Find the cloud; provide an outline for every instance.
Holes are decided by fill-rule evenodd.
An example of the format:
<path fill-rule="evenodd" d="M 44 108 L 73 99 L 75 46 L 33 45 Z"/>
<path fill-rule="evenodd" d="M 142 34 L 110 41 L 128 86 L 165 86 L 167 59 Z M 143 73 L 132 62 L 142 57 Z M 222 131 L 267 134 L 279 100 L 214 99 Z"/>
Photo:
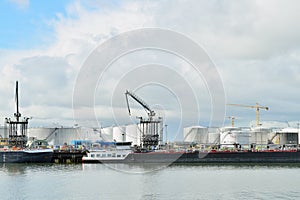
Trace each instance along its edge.
<path fill-rule="evenodd" d="M 11 3 L 16 5 L 19 9 L 27 9 L 28 8 L 30 3 L 29 0 L 9 0 L 10 3 L 11 1 Z"/>
<path fill-rule="evenodd" d="M 120 33 L 139 28 L 148 27 L 157 27 L 171 29 L 186 35 L 204 47 L 215 63 L 222 77 L 227 97 L 229 103 L 252 104 L 258 103 L 271 107 L 270 111 L 262 114 L 261 120 L 290 120 L 297 121 L 300 108 L 298 104 L 300 97 L 298 91 L 300 73 L 299 69 L 300 61 L 300 27 L 298 21 L 300 17 L 297 9 L 300 3 L 296 1 L 283 2 L 279 1 L 216 1 L 177 1 L 171 4 L 167 1 L 127 1 L 115 3 L 74 1 L 69 4 L 64 15 L 58 13 L 54 19 L 50 19 L 49 23 L 54 29 L 54 42 L 48 48 L 23 51 L 9 51 L 1 50 L 0 57 L 1 92 L 6 98 L 1 98 L 0 105 L 6 109 L 5 114 L 13 108 L 13 103 L 9 103 L 13 97 L 13 90 L 15 78 L 20 80 L 22 94 L 32 94 L 28 96 L 24 95 L 22 104 L 29 113 L 35 113 L 40 109 L 44 109 L 40 116 L 45 115 L 49 119 L 61 118 L 66 119 L 65 123 L 71 123 L 72 110 L 64 109 L 72 107 L 72 91 L 78 73 L 87 58 L 94 49 L 108 39 Z M 195 87 L 200 106 L 201 113 L 205 118 L 204 122 L 209 121 L 210 113 L 210 99 L 202 80 L 192 74 L 189 65 L 177 59 L 155 54 L 137 54 L 119 61 L 107 74 L 106 80 L 102 84 L 103 89 L 95 96 L 99 99 L 103 97 L 105 101 L 96 103 L 100 120 L 108 120 L 111 115 L 104 110 L 110 96 L 111 86 L 115 84 L 124 71 L 117 67 L 122 65 L 129 68 L 145 62 L 160 62 L 169 66 L 176 66 L 177 73 L 185 76 L 190 83 L 200 82 Z M 157 100 L 152 89 L 138 91 L 151 104 L 156 104 L 158 100 L 164 105 L 169 116 L 176 116 L 172 110 L 178 106 L 174 99 L 168 104 L 169 95 L 160 92 Z M 241 119 L 237 123 L 245 124 L 254 119 L 255 115 L 254 110 L 227 108 L 227 115 L 235 115 Z M 119 112 L 126 111 L 123 96 L 115 102 Z M 180 80 L 173 85 L 184 92 Z M 144 77 L 140 75 L 135 78 L 137 82 Z M 132 85 L 124 83 L 124 88 Z"/>

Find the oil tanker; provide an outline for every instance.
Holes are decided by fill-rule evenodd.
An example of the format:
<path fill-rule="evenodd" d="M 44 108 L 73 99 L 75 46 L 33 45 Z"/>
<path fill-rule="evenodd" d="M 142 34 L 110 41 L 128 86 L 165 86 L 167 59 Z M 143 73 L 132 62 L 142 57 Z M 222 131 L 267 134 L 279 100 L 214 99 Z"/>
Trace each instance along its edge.
<path fill-rule="evenodd" d="M 295 148 L 290 149 L 272 150 L 257 150 L 253 149 L 249 150 L 221 150 L 199 151 L 197 150 L 193 151 L 167 150 L 139 151 L 137 151 L 120 147 L 117 145 L 115 149 L 111 150 L 107 149 L 98 149 L 90 150 L 87 155 L 82 158 L 83 163 L 171 163 L 239 163 L 300 163 L 300 151 Z"/>
<path fill-rule="evenodd" d="M 251 163 L 300 163 L 300 151 L 297 146 L 288 147 L 283 146 L 276 148 L 269 148 L 268 142 L 266 149 L 257 149 L 251 145 L 246 149 L 242 148 L 237 144 L 246 144 L 238 141 L 223 141 L 226 145 L 230 144 L 235 147 L 231 149 L 213 148 L 205 150 L 200 149 L 196 150 L 190 149 L 181 150 L 176 148 L 172 149 L 167 148 L 162 150 L 159 146 L 159 141 L 162 141 L 162 118 L 154 119 L 155 113 L 143 100 L 134 93 L 127 90 L 125 94 L 128 110 L 130 116 L 130 107 L 128 101 L 128 97 L 131 97 L 145 109 L 148 115 L 148 119 L 144 119 L 140 116 L 139 130 L 141 137 L 141 148 L 132 148 L 130 143 L 116 143 L 116 147 L 102 149 L 100 148 L 91 150 L 81 159 L 85 163 L 171 163 Z M 223 140 L 227 136 L 232 136 L 229 138 L 237 138 L 241 139 L 248 137 L 248 135 L 239 130 L 234 129 L 226 130 L 222 136 Z M 266 107 L 262 107 L 257 104 L 249 107 L 256 108 L 257 112 L 260 108 L 269 109 Z M 262 142 L 262 134 L 255 134 Z M 277 135 L 276 133 L 271 140 Z M 222 146 L 220 144 L 216 146 Z M 257 123 L 259 125 L 258 120 Z"/>

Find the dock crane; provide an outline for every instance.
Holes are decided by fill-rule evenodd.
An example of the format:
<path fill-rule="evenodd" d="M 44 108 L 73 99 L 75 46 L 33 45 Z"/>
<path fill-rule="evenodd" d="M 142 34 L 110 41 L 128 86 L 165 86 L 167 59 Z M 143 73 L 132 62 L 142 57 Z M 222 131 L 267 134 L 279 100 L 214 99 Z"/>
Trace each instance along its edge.
<path fill-rule="evenodd" d="M 148 115 L 149 119 L 151 119 L 155 116 L 155 112 L 152 110 L 148 104 L 135 94 L 134 93 L 127 90 L 125 94 L 127 104 L 129 115 L 131 115 L 131 113 L 129 104 L 128 99 L 128 94 L 131 97 L 141 105 L 146 111 Z"/>
<path fill-rule="evenodd" d="M 226 105 L 233 106 L 246 107 L 251 108 L 255 108 L 256 110 L 256 125 L 259 126 L 260 126 L 260 122 L 259 124 L 260 118 L 259 111 L 260 109 L 269 110 L 269 108 L 264 106 L 260 106 L 257 102 L 256 105 L 252 106 L 247 105 L 235 104 L 228 104 Z"/>
<path fill-rule="evenodd" d="M 134 93 L 127 90 L 126 90 L 125 94 L 127 106 L 129 114 L 130 116 L 131 114 L 130 107 L 129 105 L 128 96 L 132 98 L 137 102 L 144 108 L 147 113 L 148 117 L 148 119 L 143 119 L 142 117 L 138 117 L 140 120 L 140 125 L 139 123 L 141 134 L 141 143 L 142 147 L 150 148 L 155 147 L 159 145 L 159 141 L 162 141 L 162 129 L 163 125 L 162 122 L 162 118 L 160 117 L 159 116 L 157 120 L 153 119 L 156 113 L 152 110 L 148 104 L 135 94 Z"/>

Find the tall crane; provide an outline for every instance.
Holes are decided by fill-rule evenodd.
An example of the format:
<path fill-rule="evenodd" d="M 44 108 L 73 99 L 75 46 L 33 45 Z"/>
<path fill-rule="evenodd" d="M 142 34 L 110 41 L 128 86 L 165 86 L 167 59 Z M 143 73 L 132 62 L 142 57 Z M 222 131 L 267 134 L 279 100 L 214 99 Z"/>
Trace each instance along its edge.
<path fill-rule="evenodd" d="M 155 116 L 155 112 L 152 110 L 148 104 L 135 94 L 134 93 L 127 90 L 126 91 L 125 95 L 128 109 L 129 115 L 131 115 L 130 107 L 129 104 L 128 99 L 128 95 L 131 97 L 141 105 L 146 111 L 149 117 L 149 119 L 151 119 Z"/>
<path fill-rule="evenodd" d="M 247 105 L 235 104 L 228 104 L 226 105 L 233 106 L 246 107 L 251 108 L 255 108 L 256 110 L 256 125 L 258 126 L 260 125 L 259 120 L 260 122 L 260 118 L 259 111 L 260 109 L 269 110 L 269 108 L 264 106 L 260 106 L 257 102 L 256 105 L 252 106 Z"/>
<path fill-rule="evenodd" d="M 231 126 L 234 127 L 235 121 L 235 117 L 233 116 L 228 116 L 228 119 L 231 120 Z"/>
<path fill-rule="evenodd" d="M 139 127 L 140 125 L 141 139 L 141 146 L 144 147 L 148 148 L 155 147 L 159 145 L 159 141 L 162 141 L 162 129 L 163 125 L 162 122 L 163 122 L 161 117 L 158 117 L 158 119 L 153 119 L 155 115 L 155 112 L 151 109 L 149 105 L 145 103 L 142 99 L 132 92 L 131 92 L 127 90 L 125 93 L 126 100 L 128 109 L 129 115 L 131 115 L 130 106 L 129 107 L 128 96 L 132 97 L 132 98 L 137 102 L 144 108 L 148 115 L 149 119 L 144 119 L 141 117 L 139 117 L 140 121 Z"/>

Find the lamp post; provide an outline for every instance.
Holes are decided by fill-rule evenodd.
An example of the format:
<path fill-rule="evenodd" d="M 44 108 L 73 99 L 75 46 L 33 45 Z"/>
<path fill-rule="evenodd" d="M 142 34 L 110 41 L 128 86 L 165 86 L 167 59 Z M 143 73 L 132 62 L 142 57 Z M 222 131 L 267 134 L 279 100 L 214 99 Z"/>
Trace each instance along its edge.
<path fill-rule="evenodd" d="M 300 144 L 300 136 L 299 127 L 300 123 L 298 121 L 297 125 L 298 133 L 298 147 Z"/>

